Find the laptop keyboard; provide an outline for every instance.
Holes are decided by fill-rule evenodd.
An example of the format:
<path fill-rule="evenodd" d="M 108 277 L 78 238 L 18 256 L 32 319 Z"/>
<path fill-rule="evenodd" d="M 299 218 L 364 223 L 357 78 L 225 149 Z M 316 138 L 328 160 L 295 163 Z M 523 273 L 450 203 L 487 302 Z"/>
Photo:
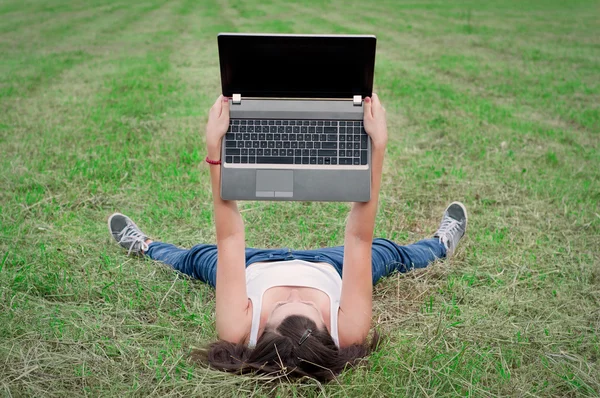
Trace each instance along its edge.
<path fill-rule="evenodd" d="M 336 165 L 367 165 L 368 136 L 364 130 L 362 121 L 347 121 L 299 120 L 247 119 L 231 119 L 228 131 L 225 136 L 225 162 L 237 164 Z"/>

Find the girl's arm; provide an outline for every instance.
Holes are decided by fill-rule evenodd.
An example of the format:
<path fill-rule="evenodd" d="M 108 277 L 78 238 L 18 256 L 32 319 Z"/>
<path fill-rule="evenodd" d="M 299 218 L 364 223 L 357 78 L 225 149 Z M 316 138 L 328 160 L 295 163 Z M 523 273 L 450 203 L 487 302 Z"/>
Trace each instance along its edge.
<path fill-rule="evenodd" d="M 372 266 L 371 257 L 373 233 L 378 203 L 385 149 L 387 142 L 387 129 L 385 115 L 385 110 L 381 105 L 377 95 L 373 93 L 372 100 L 366 97 L 364 107 L 364 128 L 371 138 L 372 146 L 371 179 L 371 197 L 369 201 L 353 203 L 352 208 L 346 225 L 344 248 L 344 259 L 340 308 L 338 316 L 340 347 L 345 347 L 354 344 L 363 344 L 370 330 L 372 309 Z"/>
<path fill-rule="evenodd" d="M 244 225 L 235 201 L 227 201 L 220 198 L 221 167 L 217 165 L 210 165 L 210 172 L 212 188 L 218 254 L 216 282 L 216 327 L 219 338 L 234 343 L 238 343 L 244 339 L 250 330 L 251 317 L 246 287 L 245 270 L 245 240 Z M 229 103 L 227 97 L 220 96 L 210 110 L 206 134 L 206 140 L 209 159 L 218 161 L 221 157 L 221 141 L 228 128 L 229 122 Z"/>

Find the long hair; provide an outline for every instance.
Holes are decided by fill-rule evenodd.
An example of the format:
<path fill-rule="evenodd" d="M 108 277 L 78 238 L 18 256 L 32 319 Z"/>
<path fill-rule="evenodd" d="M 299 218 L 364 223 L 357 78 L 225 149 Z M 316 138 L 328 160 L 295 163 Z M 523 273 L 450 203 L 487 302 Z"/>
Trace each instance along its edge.
<path fill-rule="evenodd" d="M 330 381 L 348 366 L 356 364 L 376 348 L 380 340 L 379 335 L 375 333 L 370 343 L 358 344 L 339 349 L 326 329 L 318 329 L 316 323 L 304 316 L 292 315 L 284 319 L 278 327 L 273 330 L 266 329 L 253 349 L 241 343 L 236 344 L 220 340 L 209 345 L 206 350 L 197 350 L 192 353 L 193 359 L 208 364 L 212 367 L 219 370 L 241 374 L 254 372 L 274 376 L 283 376 L 294 378 L 309 376 L 321 381 Z M 309 328 L 313 333 L 306 333 Z"/>

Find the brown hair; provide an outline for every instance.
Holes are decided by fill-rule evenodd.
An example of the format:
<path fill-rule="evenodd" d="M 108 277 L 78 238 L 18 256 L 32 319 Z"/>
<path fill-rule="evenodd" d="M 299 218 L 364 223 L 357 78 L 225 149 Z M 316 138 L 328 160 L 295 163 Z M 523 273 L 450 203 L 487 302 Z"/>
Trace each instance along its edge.
<path fill-rule="evenodd" d="M 376 332 L 370 343 L 358 344 L 339 349 L 326 329 L 318 329 L 316 324 L 306 316 L 292 315 L 284 319 L 278 327 L 273 330 L 268 328 L 264 332 L 258 341 L 254 349 L 248 347 L 241 343 L 236 344 L 222 340 L 210 344 L 206 350 L 198 350 L 192 353 L 192 357 L 219 370 L 241 374 L 253 372 L 275 376 L 285 376 L 293 378 L 309 376 L 322 381 L 331 380 L 342 371 L 348 365 L 352 366 L 376 349 L 380 339 Z"/>

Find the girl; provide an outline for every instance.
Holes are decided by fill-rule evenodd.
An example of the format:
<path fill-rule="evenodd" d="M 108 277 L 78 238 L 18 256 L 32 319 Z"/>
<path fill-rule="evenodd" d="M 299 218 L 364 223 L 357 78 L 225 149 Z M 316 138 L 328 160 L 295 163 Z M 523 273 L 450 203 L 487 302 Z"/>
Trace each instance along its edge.
<path fill-rule="evenodd" d="M 221 141 L 229 126 L 229 98 L 220 96 L 210 110 L 206 130 L 207 158 L 210 168 L 216 229 L 217 245 L 201 244 L 188 250 L 152 240 L 127 216 L 116 212 L 108 220 L 109 230 L 117 242 L 131 254 L 139 254 L 169 264 L 176 270 L 216 287 L 216 328 L 220 340 L 210 345 L 200 356 L 216 369 L 241 373 L 249 371 L 271 374 L 283 373 L 289 376 L 310 376 L 322 380 L 330 380 L 348 365 L 369 354 L 377 342 L 377 335 L 369 345 L 366 340 L 371 327 L 372 286 L 384 276 L 426 266 L 437 259 L 452 256 L 467 227 L 466 209 L 460 202 L 454 202 L 445 210 L 440 227 L 433 237 L 407 246 L 400 246 L 386 239 L 372 239 L 378 201 L 385 150 L 388 138 L 385 111 L 376 94 L 364 100 L 364 127 L 372 142 L 372 180 L 370 201 L 353 204 L 346 224 L 344 246 L 300 251 L 285 249 L 254 249 L 245 247 L 244 224 L 235 201 L 222 200 L 219 193 Z"/>

